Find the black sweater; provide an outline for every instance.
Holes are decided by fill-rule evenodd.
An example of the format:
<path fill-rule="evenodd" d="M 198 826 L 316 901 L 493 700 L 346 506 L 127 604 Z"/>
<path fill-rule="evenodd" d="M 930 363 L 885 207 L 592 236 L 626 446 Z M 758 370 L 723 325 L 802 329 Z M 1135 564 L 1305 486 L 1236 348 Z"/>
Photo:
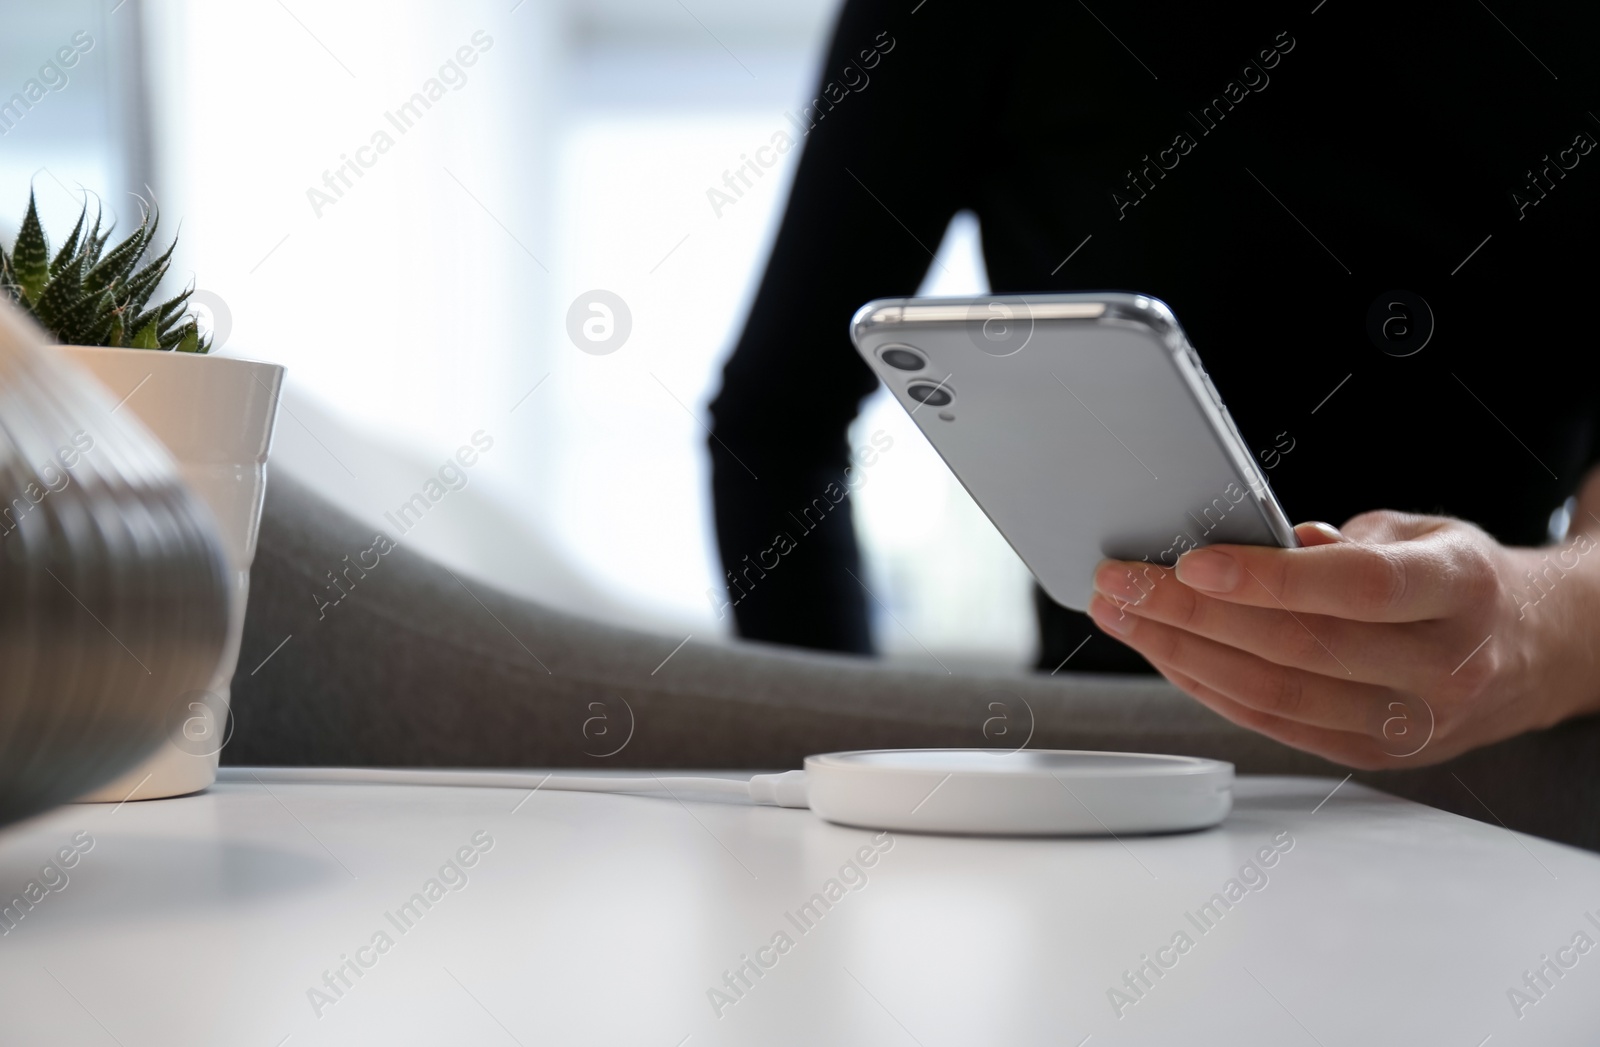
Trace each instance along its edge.
<path fill-rule="evenodd" d="M 1590 308 L 1600 164 L 1600 100 L 1592 51 L 1600 12 L 1563 3 L 1416 5 L 1351 2 L 1141 4 L 850 0 L 843 9 L 816 100 L 792 132 L 805 150 L 769 265 L 714 405 L 713 474 L 718 537 L 726 568 L 759 549 L 846 466 L 845 428 L 876 382 L 848 344 L 848 319 L 865 300 L 914 292 L 953 213 L 975 210 L 994 291 L 1123 290 L 1155 295 L 1174 307 L 1291 519 L 1335 522 L 1376 507 L 1447 514 L 1477 522 L 1505 544 L 1542 544 L 1551 510 L 1574 491 L 1596 456 L 1600 398 Z M 866 607 L 847 504 L 733 608 L 744 636 L 842 650 L 867 650 Z M 1050 666 L 1093 629 L 1083 617 L 1048 607 L 1040 662 Z M 1128 656 L 1098 637 L 1071 668 L 1117 668 Z"/>

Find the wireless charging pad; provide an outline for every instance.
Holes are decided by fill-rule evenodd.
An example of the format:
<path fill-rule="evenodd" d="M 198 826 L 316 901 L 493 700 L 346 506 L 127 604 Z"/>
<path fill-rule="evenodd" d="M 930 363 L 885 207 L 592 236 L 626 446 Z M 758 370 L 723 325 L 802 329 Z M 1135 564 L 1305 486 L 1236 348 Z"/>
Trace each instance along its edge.
<path fill-rule="evenodd" d="M 847 826 L 900 831 L 987 835 L 1110 835 L 1195 830 L 1219 824 L 1230 811 L 1234 765 L 1217 760 L 1148 754 L 1061 750 L 908 749 L 844 752 L 806 757 L 805 767 L 810 809 L 826 820 Z"/>

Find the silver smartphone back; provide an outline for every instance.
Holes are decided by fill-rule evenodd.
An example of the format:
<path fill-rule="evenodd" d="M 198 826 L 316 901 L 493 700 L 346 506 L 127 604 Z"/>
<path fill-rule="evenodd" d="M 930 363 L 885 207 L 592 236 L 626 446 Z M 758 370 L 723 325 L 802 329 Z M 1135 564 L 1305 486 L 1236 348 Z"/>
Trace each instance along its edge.
<path fill-rule="evenodd" d="M 1069 608 L 1084 610 L 1091 598 L 1094 567 L 1103 557 L 1170 565 L 1187 549 L 1218 543 L 1295 547 L 1294 532 L 1171 310 L 1160 300 L 1131 294 L 1056 294 L 953 299 L 884 299 L 862 306 L 852 321 L 852 338 L 858 350 L 1053 599 Z"/>

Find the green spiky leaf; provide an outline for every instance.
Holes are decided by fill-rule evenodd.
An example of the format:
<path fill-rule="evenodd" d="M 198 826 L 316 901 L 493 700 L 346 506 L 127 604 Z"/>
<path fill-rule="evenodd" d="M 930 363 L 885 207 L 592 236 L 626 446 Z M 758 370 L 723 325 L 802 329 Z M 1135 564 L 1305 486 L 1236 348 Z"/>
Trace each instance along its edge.
<path fill-rule="evenodd" d="M 102 233 L 101 228 L 103 217 L 103 210 L 97 203 L 97 214 L 94 226 L 90 232 L 85 238 L 83 246 L 83 252 L 88 259 L 91 269 L 98 260 L 113 229 L 108 228 Z"/>
<path fill-rule="evenodd" d="M 54 277 L 61 272 L 63 268 L 77 256 L 77 249 L 87 216 L 87 203 L 86 201 L 79 218 L 68 238 L 50 264 L 50 275 Z"/>
<path fill-rule="evenodd" d="M 184 325 L 182 336 L 176 348 L 180 352 L 197 353 L 202 351 L 198 326 L 196 322 L 191 319 L 188 323 Z"/>
<path fill-rule="evenodd" d="M 171 257 L 176 247 L 175 239 L 167 251 L 128 278 L 123 299 L 124 307 L 134 312 L 144 311 L 151 295 L 164 277 L 169 267 Z"/>
<path fill-rule="evenodd" d="M 141 330 L 146 323 L 154 322 L 164 336 L 172 324 L 180 317 L 192 290 L 187 290 L 178 296 L 160 305 L 151 308 L 137 315 L 129 326 L 136 330 Z"/>
<path fill-rule="evenodd" d="M 110 292 L 90 292 L 86 291 L 65 308 L 56 329 L 57 335 L 62 344 L 91 345 L 99 344 L 110 330 L 107 315 L 110 310 Z"/>
<path fill-rule="evenodd" d="M 63 339 L 70 307 L 82 297 L 83 259 L 72 259 L 56 277 L 50 280 L 34 301 L 33 312 L 45 327 Z"/>
<path fill-rule="evenodd" d="M 131 348 L 152 349 L 160 349 L 160 343 L 157 323 L 153 320 L 138 329 L 129 344 Z"/>
<path fill-rule="evenodd" d="M 12 268 L 9 254 L 0 245 L 0 292 L 14 302 L 20 301 L 20 288 L 16 287 L 15 277 Z"/>
<path fill-rule="evenodd" d="M 84 278 L 84 286 L 98 290 L 116 287 L 127 278 L 148 246 L 155 226 L 146 219 L 128 239 L 114 248 L 95 264 Z"/>
<path fill-rule="evenodd" d="M 183 323 L 163 334 L 161 341 L 161 347 L 168 350 L 194 352 L 198 350 L 199 338 L 198 328 L 193 318 L 189 318 Z M 189 345 L 193 348 L 184 349 L 185 345 Z"/>
<path fill-rule="evenodd" d="M 12 265 L 17 284 L 23 292 L 25 302 L 37 301 L 49 279 L 49 260 L 48 245 L 37 212 L 34 196 L 30 190 L 29 206 L 12 251 Z"/>

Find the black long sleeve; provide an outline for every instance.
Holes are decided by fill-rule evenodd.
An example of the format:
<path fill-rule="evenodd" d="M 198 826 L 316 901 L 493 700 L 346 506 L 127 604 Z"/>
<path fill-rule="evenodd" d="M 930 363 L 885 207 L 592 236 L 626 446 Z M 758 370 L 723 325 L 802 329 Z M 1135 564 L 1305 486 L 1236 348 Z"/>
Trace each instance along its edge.
<path fill-rule="evenodd" d="M 1291 518 L 1335 522 L 1377 507 L 1460 516 L 1510 544 L 1541 544 L 1549 511 L 1575 489 L 1596 456 L 1600 419 L 1600 370 L 1578 306 L 1590 300 L 1600 187 L 1600 87 L 1588 47 L 1600 31 L 1596 9 L 1546 0 L 1517 8 L 1514 33 L 1488 10 L 1340 0 L 1304 10 L 1267 3 L 1052 4 L 1015 0 L 960 6 L 940 0 L 900 7 L 859 0 L 845 5 L 822 79 L 828 84 L 885 30 L 896 45 L 810 132 L 772 258 L 712 410 L 715 513 L 724 566 L 738 575 L 846 466 L 845 428 L 874 381 L 848 344 L 848 317 L 867 299 L 913 291 L 951 214 L 967 206 L 978 212 L 991 285 L 997 293 L 1111 289 L 1153 294 L 1173 305 Z M 776 568 L 733 596 L 742 635 L 853 652 L 870 647 L 847 499 Z M 1043 665 L 1093 631 L 1081 616 L 1042 606 Z M 1389 342 L 1382 312 L 1394 300 L 1411 301 L 1405 322 L 1431 328 L 1425 345 Z M 1117 668 L 1129 658 L 1098 634 L 1071 668 Z"/>

